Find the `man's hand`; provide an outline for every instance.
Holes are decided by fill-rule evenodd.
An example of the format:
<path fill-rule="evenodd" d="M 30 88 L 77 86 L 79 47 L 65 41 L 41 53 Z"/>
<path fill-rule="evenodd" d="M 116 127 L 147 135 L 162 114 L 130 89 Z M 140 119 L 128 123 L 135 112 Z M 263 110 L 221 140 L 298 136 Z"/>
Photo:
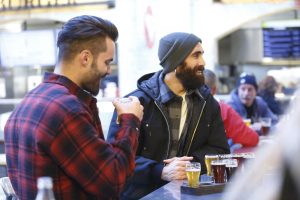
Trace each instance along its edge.
<path fill-rule="evenodd" d="M 143 112 L 143 107 L 137 97 L 133 96 L 128 97 L 130 98 L 117 98 L 113 100 L 113 105 L 114 105 L 119 116 L 122 114 L 133 114 L 137 117 L 138 117 L 141 122 L 144 113 Z"/>
<path fill-rule="evenodd" d="M 189 157 L 186 156 L 182 157 L 176 157 L 164 160 L 164 163 L 167 165 L 163 168 L 161 178 L 166 181 L 179 180 L 186 179 L 185 165 L 190 162 L 193 158 L 194 157 Z"/>

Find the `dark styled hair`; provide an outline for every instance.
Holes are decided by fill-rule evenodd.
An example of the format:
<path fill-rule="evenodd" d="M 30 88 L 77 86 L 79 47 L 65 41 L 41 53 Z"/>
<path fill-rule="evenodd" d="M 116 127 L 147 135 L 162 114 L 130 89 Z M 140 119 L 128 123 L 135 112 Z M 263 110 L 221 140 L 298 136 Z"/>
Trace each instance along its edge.
<path fill-rule="evenodd" d="M 259 90 L 258 88 L 259 93 L 264 93 L 264 92 L 272 94 L 275 94 L 278 87 L 278 84 L 273 76 L 266 76 L 264 79 L 263 78 L 259 84 L 259 88 L 258 86 Z"/>
<path fill-rule="evenodd" d="M 85 49 L 90 50 L 94 56 L 101 52 L 106 50 L 106 46 L 105 39 L 107 37 L 111 38 L 115 42 L 118 37 L 118 31 L 115 25 L 111 22 L 107 20 L 95 16 L 83 15 L 81 16 L 75 17 L 66 22 L 62 28 L 58 35 L 57 46 L 59 50 L 58 59 L 60 61 L 62 60 L 69 61 L 78 53 Z"/>

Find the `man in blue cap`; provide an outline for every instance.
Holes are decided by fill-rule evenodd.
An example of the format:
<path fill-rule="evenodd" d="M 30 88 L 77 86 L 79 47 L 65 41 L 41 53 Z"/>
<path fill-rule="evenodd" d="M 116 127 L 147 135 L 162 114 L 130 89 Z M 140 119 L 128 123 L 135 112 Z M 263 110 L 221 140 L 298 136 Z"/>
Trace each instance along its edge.
<path fill-rule="evenodd" d="M 138 199 L 172 180 L 186 179 L 185 165 L 191 161 L 201 162 L 201 173 L 206 173 L 204 158 L 206 154 L 225 154 L 230 152 L 226 137 L 218 103 L 211 94 L 207 86 L 204 85 L 204 76 L 203 72 L 205 63 L 202 56 L 204 52 L 199 38 L 192 34 L 179 32 L 175 32 L 162 37 L 159 43 L 158 56 L 163 70 L 142 76 L 138 81 L 137 89 L 128 95 L 137 96 L 144 107 L 144 115 L 142 122 L 139 139 L 139 144 L 136 156 L 136 165 L 133 177 L 128 180 L 121 197 L 123 199 Z M 108 140 L 115 140 L 115 134 L 119 128 L 116 122 L 117 115 L 115 113 L 112 119 L 108 135 Z"/>
<path fill-rule="evenodd" d="M 273 125 L 277 123 L 278 119 L 276 115 L 271 111 L 266 103 L 261 97 L 257 96 L 257 90 L 258 86 L 254 74 L 242 73 L 239 78 L 236 89 L 235 89 L 231 92 L 229 101 L 228 102 L 241 116 L 242 118 L 247 119 L 251 119 L 251 123 L 259 122 L 259 118 L 266 117 L 271 119 Z"/>

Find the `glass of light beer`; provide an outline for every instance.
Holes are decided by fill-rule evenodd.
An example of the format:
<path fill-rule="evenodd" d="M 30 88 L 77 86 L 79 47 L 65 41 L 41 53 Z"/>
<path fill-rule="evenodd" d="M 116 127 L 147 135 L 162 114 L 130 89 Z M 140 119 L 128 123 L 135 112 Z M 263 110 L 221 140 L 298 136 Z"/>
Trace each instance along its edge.
<path fill-rule="evenodd" d="M 194 188 L 199 186 L 199 180 L 201 169 L 201 164 L 198 162 L 191 162 L 186 164 L 186 173 L 188 182 L 188 186 L 190 187 L 194 187 Z"/>
<path fill-rule="evenodd" d="M 214 160 L 218 160 L 219 158 L 219 156 L 217 155 L 205 155 L 205 163 L 207 171 L 207 175 L 210 176 L 212 176 L 211 169 L 211 161 Z"/>
<path fill-rule="evenodd" d="M 250 127 L 251 123 L 251 119 L 247 118 L 248 119 L 243 119 L 243 121 L 246 125 L 246 126 Z"/>

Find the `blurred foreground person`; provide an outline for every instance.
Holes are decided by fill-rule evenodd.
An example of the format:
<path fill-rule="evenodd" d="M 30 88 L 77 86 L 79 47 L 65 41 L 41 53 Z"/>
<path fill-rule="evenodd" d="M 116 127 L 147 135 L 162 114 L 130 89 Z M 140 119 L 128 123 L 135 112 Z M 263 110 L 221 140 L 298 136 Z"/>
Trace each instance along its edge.
<path fill-rule="evenodd" d="M 201 163 L 201 173 L 206 173 L 206 168 L 204 162 L 204 156 L 207 154 L 225 154 L 230 152 L 226 137 L 218 103 L 210 93 L 209 89 L 204 84 L 204 76 L 203 74 L 205 62 L 202 56 L 204 52 L 202 47 L 201 40 L 196 36 L 192 34 L 179 32 L 175 32 L 167 35 L 160 39 L 158 53 L 159 60 L 163 69 L 155 73 L 147 74 L 142 77 L 138 80 L 138 89 L 129 94 L 138 97 L 144 107 L 144 116 L 142 120 L 141 132 L 139 138 L 139 144 L 137 152 L 136 165 L 134 176 L 128 180 L 125 189 L 122 194 L 122 199 L 138 199 L 172 180 L 186 179 L 185 164 L 193 160 Z M 110 126 L 108 138 L 114 140 L 119 127 L 116 123 L 117 116 L 115 112 Z"/>
<path fill-rule="evenodd" d="M 234 151 L 236 147 L 237 148 L 241 148 L 242 146 L 247 147 L 255 146 L 258 144 L 259 138 L 258 134 L 253 130 L 246 125 L 241 117 L 231 106 L 227 104 L 223 101 L 219 101 L 219 103 L 221 110 L 221 115 L 223 120 L 226 133 L 226 136 L 229 141 L 229 144 L 231 148 L 231 151 Z M 215 95 L 217 92 L 217 78 L 214 72 L 208 69 L 205 69 L 204 72 L 205 79 L 205 83 L 210 89 L 212 95 Z M 232 141 L 232 144 L 230 144 L 230 141 Z"/>
<path fill-rule="evenodd" d="M 129 97 L 131 102 L 123 103 L 117 99 L 113 101 L 120 123 L 115 142 L 110 144 L 105 142 L 99 117 L 95 97 L 99 93 L 100 81 L 111 72 L 110 64 L 113 59 L 115 48 L 115 42 L 118 36 L 117 28 L 109 21 L 93 16 L 79 16 L 68 21 L 63 27 L 58 36 L 57 46 L 59 50 L 58 62 L 55 68 L 55 73 L 46 73 L 43 82 L 25 96 L 22 102 L 18 105 L 9 118 L 5 127 L 5 149 L 9 176 L 13 187 L 20 199 L 34 200 L 37 193 L 37 178 L 41 176 L 50 176 L 53 180 L 53 189 L 56 200 L 63 199 L 117 199 L 124 185 L 125 181 L 133 172 L 135 165 L 134 161 L 138 140 L 140 121 L 143 115 L 143 108 L 136 97 Z"/>
<path fill-rule="evenodd" d="M 255 199 L 264 200 L 300 200 L 300 171 L 298 155 L 300 154 L 300 136 L 299 132 L 300 128 L 300 91 L 297 91 L 295 99 L 290 103 L 292 104 L 287 114 L 279 123 L 276 129 L 274 141 L 267 146 L 263 148 L 258 149 L 255 160 L 245 166 L 244 172 L 239 171 L 234 177 L 231 184 L 229 184 L 224 193 L 224 200 L 251 200 Z"/>

